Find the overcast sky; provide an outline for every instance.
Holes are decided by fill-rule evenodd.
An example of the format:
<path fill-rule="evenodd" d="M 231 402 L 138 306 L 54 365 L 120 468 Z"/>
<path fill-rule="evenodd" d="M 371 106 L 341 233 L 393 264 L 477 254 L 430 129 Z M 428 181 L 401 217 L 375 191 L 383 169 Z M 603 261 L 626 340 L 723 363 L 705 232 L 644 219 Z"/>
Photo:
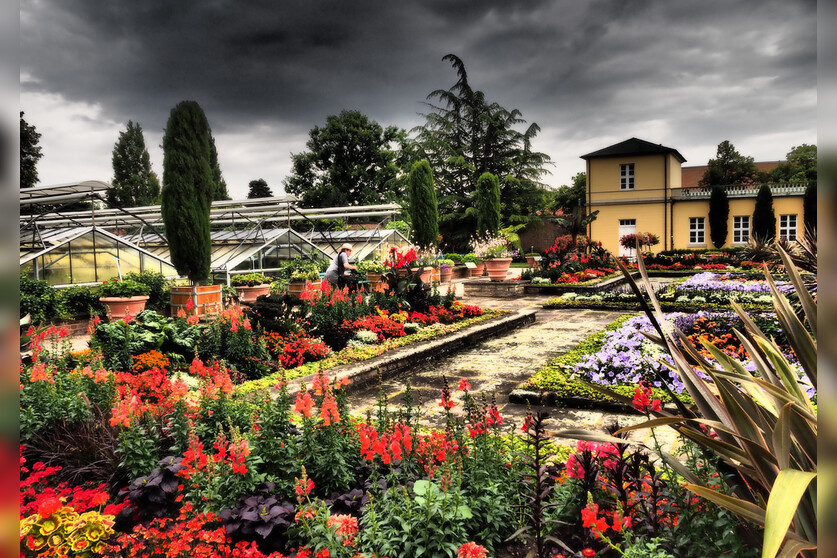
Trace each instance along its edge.
<path fill-rule="evenodd" d="M 816 0 L 582 1 L 445 0 L 380 2 L 299 0 L 235 2 L 231 0 L 20 0 L 20 109 L 41 134 L 42 158 L 38 167 L 42 186 L 87 179 L 112 180 L 112 147 L 129 119 L 142 124 L 155 172 L 162 176 L 161 137 L 170 111 L 180 100 L 197 100 L 207 114 L 217 145 L 222 170 L 232 197 L 246 197 L 248 181 L 263 177 L 277 195 L 290 168 L 290 154 L 304 151 L 309 129 L 345 109 L 357 109 L 381 124 L 409 129 L 423 122 L 426 95 L 436 89 L 447 89 L 456 82 L 456 73 L 441 57 L 452 52 L 463 60 L 472 88 L 542 127 L 533 147 L 548 154 L 555 163 L 545 181 L 556 188 L 585 168 L 579 156 L 634 136 L 678 149 L 690 165 L 706 164 L 722 140 L 730 140 L 741 153 L 762 161 L 782 159 L 792 146 L 817 143 Z"/>

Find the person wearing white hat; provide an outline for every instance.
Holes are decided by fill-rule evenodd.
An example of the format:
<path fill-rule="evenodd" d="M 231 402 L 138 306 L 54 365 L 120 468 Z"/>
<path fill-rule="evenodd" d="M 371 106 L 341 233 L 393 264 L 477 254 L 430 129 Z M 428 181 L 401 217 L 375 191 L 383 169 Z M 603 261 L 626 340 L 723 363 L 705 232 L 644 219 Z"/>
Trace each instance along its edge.
<path fill-rule="evenodd" d="M 331 286 L 342 289 L 344 286 L 348 286 L 350 291 L 356 290 L 357 286 L 357 282 L 355 278 L 346 274 L 346 270 L 357 270 L 357 266 L 353 265 L 348 262 L 352 252 L 352 245 L 348 243 L 344 243 L 326 271 L 325 277 Z"/>

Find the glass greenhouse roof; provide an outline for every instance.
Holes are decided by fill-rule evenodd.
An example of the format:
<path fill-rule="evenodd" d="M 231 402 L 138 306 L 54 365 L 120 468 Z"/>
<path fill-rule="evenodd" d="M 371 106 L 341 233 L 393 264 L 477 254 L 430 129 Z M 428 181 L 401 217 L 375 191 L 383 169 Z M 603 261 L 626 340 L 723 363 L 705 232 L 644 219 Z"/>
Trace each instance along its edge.
<path fill-rule="evenodd" d="M 170 278 L 179 276 L 169 261 L 137 246 L 126 239 L 96 227 L 81 227 L 69 229 L 49 229 L 45 231 L 33 230 L 33 235 L 27 238 L 21 236 L 20 251 L 20 266 L 28 268 L 30 277 L 46 281 L 56 287 L 74 284 L 99 283 L 111 278 L 131 272 L 154 271 Z"/>

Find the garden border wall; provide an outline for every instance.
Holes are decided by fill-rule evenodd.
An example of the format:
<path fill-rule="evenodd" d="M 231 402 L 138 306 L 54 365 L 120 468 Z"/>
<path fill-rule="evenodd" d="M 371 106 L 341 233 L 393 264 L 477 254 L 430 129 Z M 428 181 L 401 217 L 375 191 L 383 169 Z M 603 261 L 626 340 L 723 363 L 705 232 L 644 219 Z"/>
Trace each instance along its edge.
<path fill-rule="evenodd" d="M 535 323 L 537 310 L 527 309 L 483 323 L 478 324 L 439 338 L 394 350 L 362 362 L 343 365 L 328 370 L 330 381 L 347 379 L 348 383 L 344 388 L 349 392 L 377 384 L 379 375 L 385 379 L 443 356 L 447 356 L 465 347 L 469 347 L 490 337 Z M 287 387 L 289 393 L 294 394 L 299 391 L 300 379 L 310 386 L 317 375 L 316 373 L 291 381 Z"/>

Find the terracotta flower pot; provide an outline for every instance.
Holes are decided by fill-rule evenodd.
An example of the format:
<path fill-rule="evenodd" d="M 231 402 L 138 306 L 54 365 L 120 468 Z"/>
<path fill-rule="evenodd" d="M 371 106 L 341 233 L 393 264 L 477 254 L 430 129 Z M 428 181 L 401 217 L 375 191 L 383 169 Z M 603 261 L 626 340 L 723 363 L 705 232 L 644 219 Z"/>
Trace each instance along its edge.
<path fill-rule="evenodd" d="M 174 286 L 170 288 L 171 302 L 171 309 L 172 315 L 177 315 L 178 310 L 184 310 L 190 315 L 213 315 L 219 313 L 222 308 L 222 289 L 221 285 L 204 285 L 196 287 L 196 292 L 197 304 L 192 298 L 193 295 L 192 286 L 186 285 L 182 286 Z"/>
<path fill-rule="evenodd" d="M 485 270 L 485 266 L 484 262 L 476 262 L 476 268 L 470 268 L 470 277 L 481 277 Z"/>
<path fill-rule="evenodd" d="M 288 293 L 298 296 L 305 290 L 308 281 L 290 281 L 288 285 Z"/>
<path fill-rule="evenodd" d="M 104 304 L 108 319 L 112 321 L 122 319 L 128 316 L 134 317 L 145 309 L 149 296 L 144 295 L 129 297 L 100 297 L 99 300 Z"/>
<path fill-rule="evenodd" d="M 485 264 L 489 277 L 489 281 L 503 281 L 505 278 L 512 262 L 512 258 L 493 258 L 491 259 L 486 259 Z"/>
<path fill-rule="evenodd" d="M 431 279 L 433 268 L 431 267 L 425 267 L 423 268 L 411 268 L 410 270 L 413 275 L 417 274 L 423 283 L 429 283 Z"/>
<path fill-rule="evenodd" d="M 270 284 L 268 283 L 252 286 L 236 286 L 235 289 L 241 302 L 249 302 L 247 303 L 255 302 L 259 296 L 269 294 L 270 288 Z"/>
<path fill-rule="evenodd" d="M 439 272 L 440 274 L 440 283 L 447 283 L 451 281 L 453 274 L 453 267 L 449 267 L 445 269 L 440 268 Z"/>

